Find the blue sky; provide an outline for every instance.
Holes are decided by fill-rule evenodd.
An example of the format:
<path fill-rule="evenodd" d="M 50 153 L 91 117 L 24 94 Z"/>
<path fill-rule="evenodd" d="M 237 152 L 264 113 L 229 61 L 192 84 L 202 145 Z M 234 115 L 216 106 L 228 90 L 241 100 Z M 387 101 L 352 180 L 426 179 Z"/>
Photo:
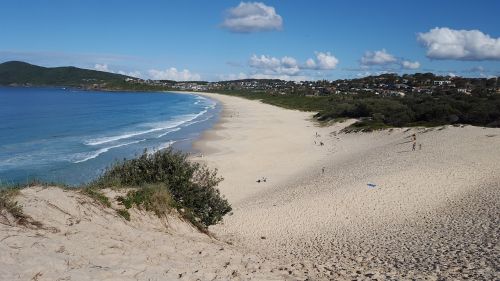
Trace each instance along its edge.
<path fill-rule="evenodd" d="M 432 72 L 443 74 L 484 77 L 500 75 L 500 1 L 319 1 L 309 0 L 249 2 L 187 0 L 167 1 L 68 0 L 3 0 L 0 4 L 0 61 L 21 60 L 45 66 L 73 65 L 85 68 L 124 73 L 143 77 L 182 80 L 213 80 L 244 78 L 280 78 L 292 80 L 350 78 L 385 72 L 411 73 L 416 72 Z"/>

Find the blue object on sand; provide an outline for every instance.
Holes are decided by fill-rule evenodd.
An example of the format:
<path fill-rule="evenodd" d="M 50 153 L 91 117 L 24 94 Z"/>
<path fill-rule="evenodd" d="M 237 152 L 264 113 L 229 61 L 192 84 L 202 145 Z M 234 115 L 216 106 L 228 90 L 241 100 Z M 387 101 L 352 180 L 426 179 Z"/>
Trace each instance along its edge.
<path fill-rule="evenodd" d="M 369 185 L 367 186 L 372 188 L 377 186 L 376 185 L 371 183 L 366 184 Z"/>

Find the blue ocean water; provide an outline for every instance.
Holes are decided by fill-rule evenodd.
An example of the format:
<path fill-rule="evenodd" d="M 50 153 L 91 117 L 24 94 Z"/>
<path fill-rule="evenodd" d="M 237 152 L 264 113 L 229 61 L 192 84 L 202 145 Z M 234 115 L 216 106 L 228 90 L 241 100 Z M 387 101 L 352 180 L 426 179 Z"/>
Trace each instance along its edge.
<path fill-rule="evenodd" d="M 184 94 L 140 92 L 107 92 L 46 88 L 0 88 L 0 185 L 25 183 L 35 179 L 47 182 L 53 182 L 77 185 L 87 182 L 101 174 L 105 168 L 118 160 L 132 158 L 142 153 L 145 148 L 152 152 L 169 147 L 190 152 L 192 142 L 206 129 L 212 126 L 216 121 L 220 108 L 215 101 L 200 96 Z"/>

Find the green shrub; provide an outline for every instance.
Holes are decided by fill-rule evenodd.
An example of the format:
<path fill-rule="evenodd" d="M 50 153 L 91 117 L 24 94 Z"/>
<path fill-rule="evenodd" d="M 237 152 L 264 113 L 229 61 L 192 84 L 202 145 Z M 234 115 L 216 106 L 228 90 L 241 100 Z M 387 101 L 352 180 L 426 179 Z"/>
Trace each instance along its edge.
<path fill-rule="evenodd" d="M 4 189 L 0 190 L 0 211 L 5 211 L 9 213 L 15 218 L 19 220 L 19 219 L 23 219 L 26 217 L 25 216 L 22 210 L 21 206 L 18 205 L 17 201 L 14 201 L 15 196 L 19 194 L 19 190 L 17 189 L 9 188 L 11 189 Z"/>
<path fill-rule="evenodd" d="M 129 214 L 128 210 L 123 209 L 120 209 L 116 210 L 116 211 L 118 215 L 119 215 L 128 221 L 130 221 L 130 212 Z"/>
<path fill-rule="evenodd" d="M 82 189 L 82 192 L 88 196 L 92 198 L 103 205 L 107 207 L 111 207 L 111 204 L 108 197 L 107 197 L 99 190 L 95 188 L 89 187 Z"/>
<path fill-rule="evenodd" d="M 121 196 L 116 199 L 127 209 L 129 209 L 134 206 L 134 205 L 140 209 L 145 209 L 145 210 L 154 212 L 159 217 L 166 215 L 170 211 L 172 207 L 175 207 L 175 203 L 167 187 L 163 184 L 159 184 L 155 185 L 149 185 L 139 189 L 135 190 L 129 191 L 125 197 Z"/>
<path fill-rule="evenodd" d="M 160 206 L 166 205 L 168 201 L 167 196 L 172 196 L 175 208 L 184 210 L 182 214 L 193 214 L 188 217 L 192 222 L 205 228 L 222 220 L 223 216 L 232 210 L 226 199 L 222 197 L 216 186 L 221 182 L 222 178 L 217 176 L 217 170 L 210 170 L 205 165 L 189 162 L 186 154 L 167 149 L 150 154 L 146 151 L 138 158 L 119 162 L 107 170 L 104 174 L 91 184 L 92 187 L 102 188 L 107 187 L 134 187 L 138 190 L 128 194 L 121 202 L 126 206 L 137 205 L 155 211 L 161 210 Z M 169 193 L 160 193 L 159 190 L 163 190 Z"/>

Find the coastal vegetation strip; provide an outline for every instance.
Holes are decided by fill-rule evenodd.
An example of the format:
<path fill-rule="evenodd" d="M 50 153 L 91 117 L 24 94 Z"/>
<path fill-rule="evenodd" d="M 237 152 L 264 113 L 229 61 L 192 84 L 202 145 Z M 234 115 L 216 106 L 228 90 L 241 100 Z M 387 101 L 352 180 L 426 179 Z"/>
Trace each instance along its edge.
<path fill-rule="evenodd" d="M 290 109 L 317 112 L 314 116 L 318 121 L 325 121 L 343 118 L 360 118 L 358 122 L 352 125 L 351 129 L 361 128 L 369 130 L 374 129 L 380 129 L 392 127 L 427 126 L 437 126 L 457 123 L 491 127 L 500 127 L 500 94 L 488 94 L 468 95 L 447 93 L 425 94 L 414 94 L 402 96 L 382 96 L 371 93 L 349 94 L 338 94 L 327 96 L 312 97 L 308 96 L 271 94 L 263 92 L 233 91 L 220 91 L 219 93 L 251 99 L 261 100 L 262 102 Z"/>

